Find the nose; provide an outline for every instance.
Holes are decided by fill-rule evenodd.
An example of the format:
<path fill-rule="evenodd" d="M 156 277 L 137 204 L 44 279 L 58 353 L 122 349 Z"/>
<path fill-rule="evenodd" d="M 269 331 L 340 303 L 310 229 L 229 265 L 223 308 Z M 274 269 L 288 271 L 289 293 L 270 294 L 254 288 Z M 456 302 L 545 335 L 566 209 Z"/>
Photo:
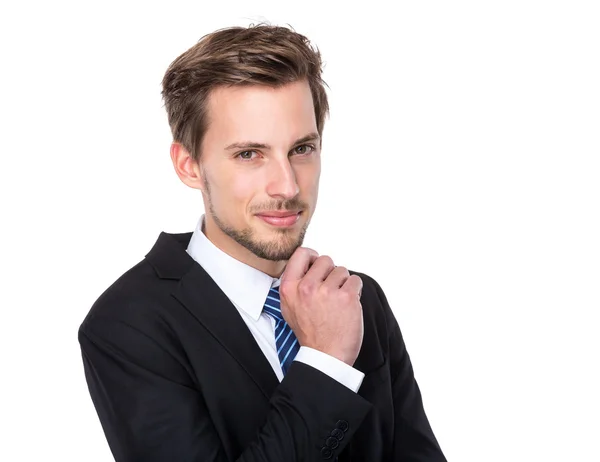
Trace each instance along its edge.
<path fill-rule="evenodd" d="M 272 163 L 272 168 L 268 171 L 269 181 L 267 191 L 268 194 L 273 197 L 279 197 L 283 199 L 290 199 L 295 197 L 299 192 L 299 188 L 296 179 L 296 175 L 294 169 L 287 158 L 283 160 L 274 160 Z"/>

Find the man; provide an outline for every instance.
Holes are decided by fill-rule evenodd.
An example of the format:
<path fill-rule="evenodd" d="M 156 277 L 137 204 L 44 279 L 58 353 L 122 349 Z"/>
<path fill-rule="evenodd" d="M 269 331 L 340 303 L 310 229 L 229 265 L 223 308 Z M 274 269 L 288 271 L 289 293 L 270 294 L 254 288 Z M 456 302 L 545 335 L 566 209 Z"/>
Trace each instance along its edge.
<path fill-rule="evenodd" d="M 331 258 L 301 246 L 317 202 L 321 160 L 321 142 L 328 103 L 321 76 L 321 57 L 306 38 L 284 27 L 262 26 L 223 29 L 206 36 L 172 63 L 163 79 L 163 95 L 173 136 L 171 156 L 176 173 L 185 184 L 202 192 L 205 210 L 194 232 L 178 234 L 161 233 L 151 251 L 98 298 L 78 331 L 88 388 L 116 461 L 226 461 L 263 462 L 336 460 L 343 461 L 446 461 L 429 425 L 402 336 L 381 287 L 369 276 L 335 265 Z"/>

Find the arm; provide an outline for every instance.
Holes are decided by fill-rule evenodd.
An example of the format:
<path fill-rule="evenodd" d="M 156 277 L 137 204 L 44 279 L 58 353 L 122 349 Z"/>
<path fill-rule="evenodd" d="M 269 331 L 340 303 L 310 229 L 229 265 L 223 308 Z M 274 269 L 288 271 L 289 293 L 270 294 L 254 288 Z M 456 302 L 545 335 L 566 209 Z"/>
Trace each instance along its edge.
<path fill-rule="evenodd" d="M 375 285 L 378 296 L 386 314 L 389 333 L 389 355 L 391 374 L 395 421 L 394 434 L 394 461 L 419 462 L 447 462 L 435 437 L 424 410 L 421 394 L 414 376 L 413 368 L 398 324 L 390 308 L 384 292 L 376 281 L 371 278 Z"/>
<path fill-rule="evenodd" d="M 229 459 L 210 418 L 202 395 L 194 384 L 186 367 L 156 336 L 156 329 L 100 316 L 91 316 L 83 323 L 79 331 L 79 336 L 85 373 L 90 393 L 111 450 L 117 462 L 149 462 L 170 461 L 225 462 Z M 332 429 L 341 417 L 350 422 L 350 430 L 335 452 L 341 451 L 370 408 L 370 404 L 355 393 L 318 370 L 299 362 L 294 364 L 270 400 L 270 411 L 263 426 L 252 443 L 247 446 L 237 460 L 241 462 L 278 462 L 290 460 L 322 461 L 323 429 Z"/>

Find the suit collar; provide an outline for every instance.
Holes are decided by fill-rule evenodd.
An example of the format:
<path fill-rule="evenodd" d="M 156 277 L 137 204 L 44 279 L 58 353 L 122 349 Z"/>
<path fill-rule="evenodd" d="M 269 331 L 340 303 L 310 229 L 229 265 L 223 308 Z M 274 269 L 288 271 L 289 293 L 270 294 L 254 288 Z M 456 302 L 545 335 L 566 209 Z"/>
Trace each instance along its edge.
<path fill-rule="evenodd" d="M 161 232 L 157 240 L 151 249 L 145 256 L 146 259 L 154 269 L 158 277 L 162 279 L 181 279 L 191 268 L 196 262 L 184 251 L 191 238 L 193 232 L 181 233 L 171 233 Z"/>
<path fill-rule="evenodd" d="M 182 304 L 237 361 L 269 399 L 279 382 L 270 364 L 262 352 L 236 308 L 225 294 L 201 265 L 192 258 L 186 251 L 192 236 L 192 232 L 178 234 L 161 232 L 154 246 L 146 256 L 146 260 L 154 269 L 160 279 L 174 279 L 180 281 L 171 295 Z"/>

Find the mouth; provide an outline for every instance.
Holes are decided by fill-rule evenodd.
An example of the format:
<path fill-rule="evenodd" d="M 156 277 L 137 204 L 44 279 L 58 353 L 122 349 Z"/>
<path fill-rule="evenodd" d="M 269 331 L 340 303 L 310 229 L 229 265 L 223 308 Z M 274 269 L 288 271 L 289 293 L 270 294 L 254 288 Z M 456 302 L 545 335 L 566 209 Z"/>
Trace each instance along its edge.
<path fill-rule="evenodd" d="M 257 216 L 265 222 L 271 225 L 279 227 L 289 227 L 294 225 L 299 219 L 303 211 L 288 211 L 284 212 L 265 212 L 265 214 L 257 214 Z"/>

